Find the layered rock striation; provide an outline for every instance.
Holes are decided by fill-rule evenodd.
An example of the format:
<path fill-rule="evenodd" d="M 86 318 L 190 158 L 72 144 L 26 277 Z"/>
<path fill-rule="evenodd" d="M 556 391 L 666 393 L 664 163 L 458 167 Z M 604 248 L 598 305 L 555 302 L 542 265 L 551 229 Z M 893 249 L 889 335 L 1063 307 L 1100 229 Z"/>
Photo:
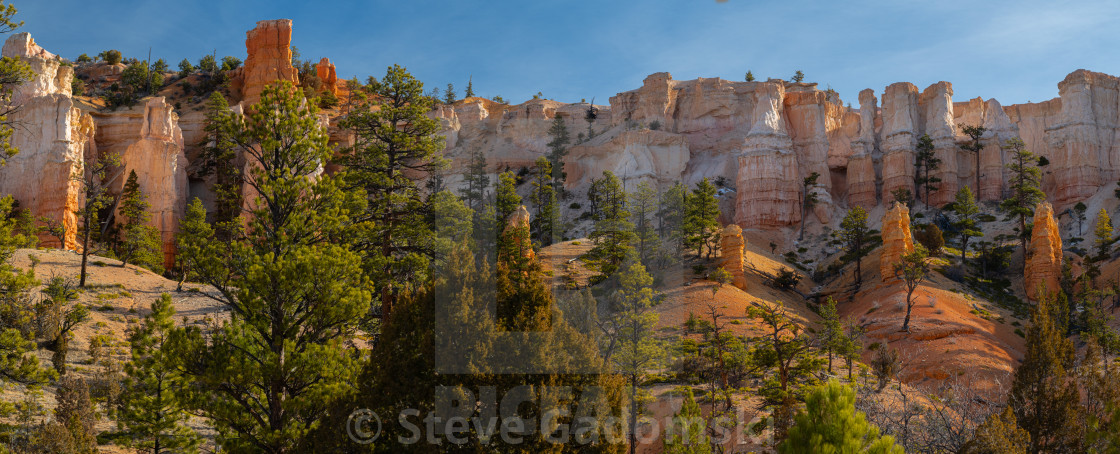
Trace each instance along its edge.
<path fill-rule="evenodd" d="M 1024 286 L 1028 299 L 1037 301 L 1040 297 L 1040 291 L 1053 292 L 1060 290 L 1061 269 L 1063 256 L 1061 239 L 1059 229 L 1054 217 L 1054 211 L 1051 203 L 1043 202 L 1037 206 L 1029 245 L 1024 273 Z"/>
<path fill-rule="evenodd" d="M 165 265 L 174 264 L 175 244 L 174 238 L 181 217 L 185 211 L 189 190 L 187 176 L 188 161 L 184 152 L 184 142 L 182 132 L 178 125 L 178 116 L 163 97 L 156 97 L 130 109 L 104 113 L 94 113 L 93 117 L 97 126 L 96 141 L 100 156 L 115 155 L 120 159 L 122 168 L 117 179 L 110 184 L 111 192 L 119 194 L 123 187 L 125 178 L 132 170 L 137 173 L 140 189 L 147 196 L 152 225 L 160 231 Z"/>
<path fill-rule="evenodd" d="M 738 225 L 730 224 L 725 227 L 721 233 L 720 243 L 721 247 L 720 252 L 719 266 L 729 273 L 731 277 L 731 284 L 743 290 L 747 290 L 747 282 L 745 274 L 745 260 L 744 249 L 746 242 L 742 235 L 742 230 Z"/>
<path fill-rule="evenodd" d="M 61 245 L 55 236 L 40 234 L 40 245 L 77 249 L 76 233 L 79 225 L 75 212 L 83 206 L 81 179 L 87 157 L 96 153 L 93 139 L 95 127 L 92 118 L 77 107 L 72 99 L 70 83 L 74 73 L 71 67 L 65 66 L 52 54 L 43 49 L 26 33 L 18 33 L 8 38 L 1 51 L 4 57 L 18 58 L 29 66 L 33 74 L 31 79 L 14 88 L 12 98 L 13 110 L 8 117 L 14 126 L 10 142 L 19 152 L 0 168 L 0 195 L 12 195 L 23 209 L 28 209 L 33 216 L 46 218 L 66 229 Z"/>
<path fill-rule="evenodd" d="M 255 28 L 246 33 L 247 57 L 243 65 L 233 77 L 232 85 L 239 90 L 243 101 L 247 104 L 252 104 L 258 101 L 265 86 L 278 81 L 288 81 L 294 84 L 299 84 L 298 70 L 292 65 L 292 54 L 290 46 L 292 34 L 292 21 L 288 19 L 258 21 Z"/>
<path fill-rule="evenodd" d="M 899 280 L 894 273 L 895 265 L 900 264 L 904 255 L 913 252 L 914 248 L 910 225 L 909 208 L 904 204 L 895 202 L 891 209 L 886 212 L 882 219 L 882 234 L 883 244 L 880 259 L 880 271 L 883 282 L 891 282 Z"/>

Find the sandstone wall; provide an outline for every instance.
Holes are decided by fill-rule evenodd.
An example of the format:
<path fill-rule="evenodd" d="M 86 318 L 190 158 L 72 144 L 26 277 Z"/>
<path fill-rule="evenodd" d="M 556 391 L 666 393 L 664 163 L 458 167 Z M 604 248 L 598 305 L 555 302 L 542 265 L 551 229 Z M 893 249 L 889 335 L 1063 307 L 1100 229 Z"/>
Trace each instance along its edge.
<path fill-rule="evenodd" d="M 100 155 L 119 155 L 123 167 L 121 175 L 127 176 L 133 170 L 137 172 L 139 186 L 148 199 L 153 226 L 161 232 L 165 265 L 173 264 L 175 249 L 174 237 L 181 217 L 184 212 L 189 191 L 187 177 L 188 162 L 184 150 L 184 142 L 182 132 L 178 125 L 178 116 L 163 97 L 149 98 L 145 103 L 126 110 L 92 114 L 97 126 L 96 141 Z M 119 194 L 123 187 L 125 176 L 113 181 L 112 191 Z"/>
<path fill-rule="evenodd" d="M 8 38 L 2 49 L 2 56 L 18 58 L 29 65 L 34 74 L 32 78 L 14 89 L 12 101 L 16 108 L 8 117 L 15 124 L 10 141 L 20 151 L 0 169 L 0 195 L 12 195 L 22 208 L 29 209 L 35 217 L 43 216 L 62 223 L 66 230 L 63 245 L 50 235 L 40 235 L 40 245 L 50 247 L 77 248 L 76 235 L 78 224 L 75 211 L 82 207 L 82 187 L 80 181 L 87 155 L 94 153 L 93 143 L 94 123 L 90 116 L 76 107 L 71 97 L 70 81 L 74 73 L 70 67 L 62 66 L 55 56 L 39 47 L 27 33 L 18 33 Z"/>

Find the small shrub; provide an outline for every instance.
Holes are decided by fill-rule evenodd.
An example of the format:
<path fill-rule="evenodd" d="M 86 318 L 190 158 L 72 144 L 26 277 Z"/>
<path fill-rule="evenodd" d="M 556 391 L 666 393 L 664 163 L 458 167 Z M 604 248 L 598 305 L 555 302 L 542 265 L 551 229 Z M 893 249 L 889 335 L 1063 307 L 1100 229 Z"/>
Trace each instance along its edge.
<path fill-rule="evenodd" d="M 115 49 L 113 50 L 109 50 L 102 52 L 99 56 L 102 60 L 111 65 L 115 65 L 121 63 L 122 59 L 122 55 L 120 51 Z"/>
<path fill-rule="evenodd" d="M 653 120 L 649 125 L 650 129 L 656 131 L 656 130 L 660 130 L 661 126 L 661 122 L 657 120 Z"/>
<path fill-rule="evenodd" d="M 704 274 L 705 269 L 706 267 L 702 264 L 697 264 L 692 267 L 694 274 L 699 275 Z"/>
<path fill-rule="evenodd" d="M 72 78 L 71 82 L 72 96 L 84 96 L 86 91 L 86 86 L 85 82 L 80 79 L 75 77 L 76 78 Z"/>
<path fill-rule="evenodd" d="M 945 243 L 941 229 L 933 224 L 922 224 L 914 234 L 914 239 L 926 248 L 931 257 L 935 257 L 940 256 L 941 251 Z"/>
<path fill-rule="evenodd" d="M 774 286 L 779 289 L 784 290 L 788 290 L 797 286 L 801 279 L 801 276 L 792 270 L 784 267 L 778 272 L 777 276 L 774 280 Z"/>
<path fill-rule="evenodd" d="M 582 209 L 581 208 L 581 204 L 573 202 L 569 205 L 569 209 L 576 210 Z"/>

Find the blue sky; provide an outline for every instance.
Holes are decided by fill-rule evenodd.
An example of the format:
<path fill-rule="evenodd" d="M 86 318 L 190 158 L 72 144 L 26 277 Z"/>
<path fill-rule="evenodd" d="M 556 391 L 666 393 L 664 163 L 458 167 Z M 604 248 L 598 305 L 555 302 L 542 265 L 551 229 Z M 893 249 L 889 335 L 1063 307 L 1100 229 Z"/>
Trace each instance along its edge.
<path fill-rule="evenodd" d="M 305 59 L 332 58 L 341 77 L 381 76 L 387 66 L 398 62 L 431 87 L 454 83 L 460 94 L 472 74 L 476 93 L 483 96 L 501 95 L 516 104 L 540 91 L 548 98 L 571 102 L 586 98 L 605 104 L 609 96 L 639 87 L 647 74 L 668 70 L 678 80 L 709 76 L 741 81 L 748 68 L 757 78 L 788 78 L 800 68 L 811 82 L 838 90 L 844 100 L 857 104 L 857 92 L 872 87 L 878 95 L 890 82 L 911 81 L 921 89 L 941 79 L 954 83 L 954 100 L 995 97 L 1005 104 L 1044 100 L 1057 96 L 1057 83 L 1078 67 L 1120 76 L 1120 2 L 1112 1 L 802 0 L 492 0 L 475 2 L 418 0 L 317 2 L 284 0 L 260 1 L 140 1 L 17 0 L 18 17 L 42 46 L 69 59 L 115 47 L 129 57 L 143 58 L 152 46 L 153 58 L 164 58 L 174 67 L 184 56 L 194 61 L 212 51 L 245 59 L 244 35 L 260 19 L 293 18 L 293 42 Z"/>

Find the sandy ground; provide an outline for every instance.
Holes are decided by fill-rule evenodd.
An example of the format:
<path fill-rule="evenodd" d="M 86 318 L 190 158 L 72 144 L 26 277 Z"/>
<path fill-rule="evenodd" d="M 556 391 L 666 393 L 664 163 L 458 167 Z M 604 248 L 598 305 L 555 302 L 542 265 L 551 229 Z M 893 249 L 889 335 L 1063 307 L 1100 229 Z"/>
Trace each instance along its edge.
<path fill-rule="evenodd" d="M 74 330 L 67 359 L 68 372 L 92 381 L 103 373 L 105 367 L 90 363 L 89 348 L 90 340 L 98 336 L 108 336 L 114 348 L 112 353 L 118 361 L 126 361 L 130 353 L 127 341 L 127 329 L 137 325 L 142 317 L 150 313 L 150 305 L 164 293 L 171 295 L 176 312 L 175 319 L 178 324 L 205 324 L 207 319 L 218 320 L 225 316 L 224 310 L 213 300 L 204 296 L 203 292 L 213 290 L 196 284 L 186 284 L 183 292 L 176 292 L 177 283 L 142 268 L 131 266 L 121 267 L 119 261 L 90 255 L 88 269 L 87 288 L 80 292 L 77 302 L 90 308 L 90 319 Z M 73 280 L 76 286 L 82 256 L 71 251 L 22 249 L 13 256 L 13 265 L 26 269 L 32 265 L 31 255 L 40 260 L 34 269 L 36 277 L 43 282 L 57 276 Z M 44 386 L 40 402 L 46 411 L 37 420 L 48 420 L 55 405 L 53 386 Z M 3 397 L 8 403 L 23 400 L 26 390 L 23 386 L 10 386 L 3 390 Z M 106 432 L 116 430 L 116 423 L 103 416 L 96 426 L 98 431 Z M 42 364 L 50 366 L 52 352 L 40 348 L 36 353 Z M 204 434 L 212 437 L 212 432 L 195 419 L 191 425 Z M 114 446 L 107 445 L 100 448 L 106 453 L 129 452 Z"/>

